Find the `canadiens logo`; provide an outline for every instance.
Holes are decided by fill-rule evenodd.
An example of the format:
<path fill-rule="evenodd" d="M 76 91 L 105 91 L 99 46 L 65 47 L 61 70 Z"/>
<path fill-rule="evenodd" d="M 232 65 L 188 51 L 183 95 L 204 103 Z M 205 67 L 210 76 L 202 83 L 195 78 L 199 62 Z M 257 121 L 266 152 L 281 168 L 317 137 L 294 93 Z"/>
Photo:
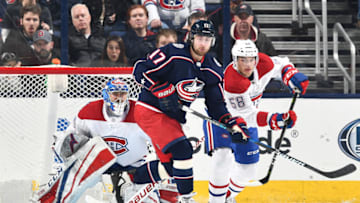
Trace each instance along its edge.
<path fill-rule="evenodd" d="M 176 86 L 177 91 L 181 100 L 188 102 L 191 102 L 195 100 L 200 93 L 200 92 L 203 88 L 205 84 L 205 83 L 196 78 L 194 79 L 184 80 L 177 83 Z"/>
<path fill-rule="evenodd" d="M 128 143 L 127 139 L 125 138 L 113 136 L 108 136 L 103 138 L 105 141 L 117 156 L 121 155 L 129 151 L 127 147 L 126 147 Z"/>
<path fill-rule="evenodd" d="M 360 161 L 360 118 L 349 123 L 343 128 L 339 134 L 338 141 L 339 146 L 344 153 L 349 157 L 355 160 Z"/>
<path fill-rule="evenodd" d="M 184 8 L 184 4 L 183 6 L 184 0 L 160 0 L 159 3 L 160 1 L 160 6 L 165 9 L 168 10 L 179 10 Z"/>

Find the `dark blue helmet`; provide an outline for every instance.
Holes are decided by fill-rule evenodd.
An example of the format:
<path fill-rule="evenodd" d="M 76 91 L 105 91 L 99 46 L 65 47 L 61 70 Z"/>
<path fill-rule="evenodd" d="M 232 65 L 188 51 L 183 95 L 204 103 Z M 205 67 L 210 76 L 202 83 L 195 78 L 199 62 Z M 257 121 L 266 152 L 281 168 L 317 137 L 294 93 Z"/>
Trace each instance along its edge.
<path fill-rule="evenodd" d="M 215 37 L 215 31 L 214 26 L 211 21 L 205 20 L 199 20 L 194 23 L 191 28 L 191 32 L 192 36 L 196 35 L 196 34 L 205 36 L 214 37 Z"/>
<path fill-rule="evenodd" d="M 191 42 L 193 40 L 195 35 L 199 35 L 211 37 L 213 38 L 213 42 L 212 46 L 215 42 L 215 30 L 214 26 L 212 22 L 207 20 L 198 20 L 192 25 L 190 33 L 190 38 Z"/>

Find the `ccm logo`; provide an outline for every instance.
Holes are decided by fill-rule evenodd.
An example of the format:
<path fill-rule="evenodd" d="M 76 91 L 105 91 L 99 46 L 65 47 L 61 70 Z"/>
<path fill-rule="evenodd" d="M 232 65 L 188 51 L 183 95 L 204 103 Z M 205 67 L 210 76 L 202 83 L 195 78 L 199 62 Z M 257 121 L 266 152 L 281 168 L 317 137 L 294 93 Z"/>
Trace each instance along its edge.
<path fill-rule="evenodd" d="M 284 83 L 287 84 L 288 84 L 289 80 L 294 74 L 298 72 L 298 70 L 294 68 L 295 69 L 291 69 L 287 72 L 286 73 L 284 77 Z"/>
<path fill-rule="evenodd" d="M 141 191 L 137 195 L 130 199 L 128 203 L 138 203 L 142 202 L 147 195 L 154 189 L 155 185 L 156 184 L 153 183 L 149 184 Z"/>

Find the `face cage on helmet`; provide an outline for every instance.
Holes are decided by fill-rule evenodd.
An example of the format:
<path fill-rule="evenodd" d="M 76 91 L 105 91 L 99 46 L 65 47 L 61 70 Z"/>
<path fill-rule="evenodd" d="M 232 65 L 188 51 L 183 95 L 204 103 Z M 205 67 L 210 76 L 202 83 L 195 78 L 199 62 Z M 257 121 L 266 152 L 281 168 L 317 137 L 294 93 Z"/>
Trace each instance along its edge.
<path fill-rule="evenodd" d="M 129 102 L 128 95 L 128 91 L 127 87 L 123 88 L 112 88 L 106 89 L 106 87 L 103 91 L 103 98 L 107 106 L 109 106 L 112 111 L 115 115 L 121 116 L 126 110 L 127 105 L 128 107 Z M 110 94 L 114 93 L 112 92 L 117 92 L 126 93 L 127 95 L 126 100 L 121 102 L 112 102 L 111 99 Z M 123 90 L 118 90 L 121 89 Z"/>

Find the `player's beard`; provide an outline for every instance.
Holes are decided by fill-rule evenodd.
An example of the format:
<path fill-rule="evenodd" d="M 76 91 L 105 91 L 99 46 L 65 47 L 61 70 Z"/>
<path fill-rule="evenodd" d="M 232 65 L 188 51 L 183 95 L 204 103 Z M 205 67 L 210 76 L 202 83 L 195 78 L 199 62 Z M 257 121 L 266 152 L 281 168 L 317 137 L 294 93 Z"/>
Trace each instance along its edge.
<path fill-rule="evenodd" d="M 191 46 L 192 51 L 197 55 L 200 57 L 205 56 L 207 52 L 208 52 L 210 48 L 206 49 L 205 51 L 201 51 L 201 50 L 195 48 L 193 43 Z"/>

